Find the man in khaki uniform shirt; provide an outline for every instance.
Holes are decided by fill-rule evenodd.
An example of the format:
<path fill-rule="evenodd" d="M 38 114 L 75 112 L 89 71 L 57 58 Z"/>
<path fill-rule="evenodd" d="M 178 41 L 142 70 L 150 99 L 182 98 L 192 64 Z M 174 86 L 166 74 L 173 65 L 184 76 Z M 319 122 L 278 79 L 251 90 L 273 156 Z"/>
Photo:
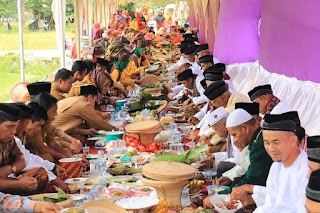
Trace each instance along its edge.
<path fill-rule="evenodd" d="M 94 108 L 96 97 L 97 99 L 97 88 L 92 85 L 80 86 L 80 96 L 76 97 L 72 97 L 64 99 L 58 102 L 58 115 L 52 123 L 52 125 L 60 129 L 73 135 L 85 135 L 85 130 L 80 128 L 83 128 L 83 123 L 85 123 L 87 128 L 92 128 L 100 130 L 104 130 L 109 131 L 115 129 L 111 124 L 100 115 L 97 112 Z"/>
<path fill-rule="evenodd" d="M 64 68 L 58 70 L 55 76 L 55 79 L 51 86 L 51 89 L 50 94 L 58 100 L 61 100 L 65 98 L 64 93 L 68 93 L 70 90 L 72 86 L 73 78 L 73 73 L 70 71 Z"/>

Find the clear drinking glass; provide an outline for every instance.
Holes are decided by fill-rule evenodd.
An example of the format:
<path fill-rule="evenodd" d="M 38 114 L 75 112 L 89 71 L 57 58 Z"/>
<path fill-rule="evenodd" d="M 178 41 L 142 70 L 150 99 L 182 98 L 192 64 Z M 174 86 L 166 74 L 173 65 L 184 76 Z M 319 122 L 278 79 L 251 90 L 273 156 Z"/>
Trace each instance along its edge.
<path fill-rule="evenodd" d="M 89 155 L 90 147 L 86 146 L 85 146 L 81 149 L 83 149 L 83 154 L 85 155 Z"/>
<path fill-rule="evenodd" d="M 191 204 L 191 202 L 189 192 L 189 188 L 183 188 L 181 195 L 181 205 L 184 206 L 190 206 Z"/>

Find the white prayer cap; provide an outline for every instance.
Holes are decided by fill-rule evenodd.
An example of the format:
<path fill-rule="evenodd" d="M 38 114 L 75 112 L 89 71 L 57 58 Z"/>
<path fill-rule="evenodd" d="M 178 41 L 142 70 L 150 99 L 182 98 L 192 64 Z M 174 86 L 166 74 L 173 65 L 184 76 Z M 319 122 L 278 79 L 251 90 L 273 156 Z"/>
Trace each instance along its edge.
<path fill-rule="evenodd" d="M 214 110 L 214 111 L 210 113 L 206 119 L 207 119 L 207 122 L 209 126 L 213 126 L 214 125 L 227 116 L 228 116 L 228 113 L 224 107 L 220 107 Z"/>
<path fill-rule="evenodd" d="M 189 60 L 184 57 L 182 57 L 178 60 L 177 65 L 180 66 L 184 64 L 189 63 L 190 63 Z"/>
<path fill-rule="evenodd" d="M 190 63 L 189 60 L 185 59 L 187 58 L 182 57 L 178 60 L 177 65 L 178 69 L 180 69 L 182 65 L 189 63 Z"/>
<path fill-rule="evenodd" d="M 229 128 L 238 126 L 252 119 L 253 117 L 246 111 L 244 109 L 238 108 L 230 113 L 227 119 L 226 123 L 226 127 Z"/>
<path fill-rule="evenodd" d="M 270 113 L 271 114 L 282 114 L 287 112 L 294 111 L 286 102 L 280 101 L 272 110 Z"/>

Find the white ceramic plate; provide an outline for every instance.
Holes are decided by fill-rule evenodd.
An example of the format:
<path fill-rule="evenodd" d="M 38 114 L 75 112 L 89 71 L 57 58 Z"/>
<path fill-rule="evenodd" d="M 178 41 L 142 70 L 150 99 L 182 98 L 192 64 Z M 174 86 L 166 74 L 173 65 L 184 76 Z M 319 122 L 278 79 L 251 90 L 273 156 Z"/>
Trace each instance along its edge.
<path fill-rule="evenodd" d="M 69 185 L 74 185 L 85 184 L 85 183 L 87 180 L 87 178 L 71 178 L 66 180 L 65 179 L 65 183 Z"/>
<path fill-rule="evenodd" d="M 159 203 L 159 199 L 157 199 L 145 196 L 140 196 L 142 197 L 134 197 L 124 198 L 117 201 L 114 203 L 125 209 L 130 210 L 146 209 L 156 205 Z"/>

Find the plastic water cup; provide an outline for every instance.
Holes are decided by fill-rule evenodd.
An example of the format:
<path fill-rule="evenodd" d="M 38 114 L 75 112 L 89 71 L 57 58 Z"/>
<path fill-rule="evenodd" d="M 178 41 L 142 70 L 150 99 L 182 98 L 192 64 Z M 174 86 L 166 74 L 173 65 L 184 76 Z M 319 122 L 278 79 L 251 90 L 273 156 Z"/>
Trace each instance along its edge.
<path fill-rule="evenodd" d="M 85 146 L 81 149 L 83 149 L 83 154 L 85 155 L 89 155 L 89 153 L 90 147 L 86 146 Z"/>
<path fill-rule="evenodd" d="M 205 188 L 207 188 L 208 196 L 215 194 L 215 190 L 216 186 L 210 185 Z"/>
<path fill-rule="evenodd" d="M 184 206 L 190 206 L 191 204 L 191 202 L 189 192 L 189 188 L 183 188 L 181 195 L 181 205 Z"/>

